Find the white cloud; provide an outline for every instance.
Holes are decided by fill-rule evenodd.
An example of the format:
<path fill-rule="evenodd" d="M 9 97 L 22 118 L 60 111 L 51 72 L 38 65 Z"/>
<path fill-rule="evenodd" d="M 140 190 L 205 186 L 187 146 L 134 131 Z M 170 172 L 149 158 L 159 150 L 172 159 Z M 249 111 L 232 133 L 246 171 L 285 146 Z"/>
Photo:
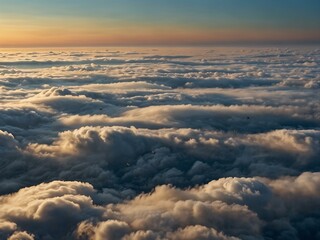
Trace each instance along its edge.
<path fill-rule="evenodd" d="M 0 239 L 134 239 L 317 239 L 320 235 L 319 191 L 320 117 L 319 89 L 320 77 L 319 63 L 320 49 L 284 48 L 197 48 L 175 49 L 129 48 L 109 49 L 42 50 L 17 52 L 3 50 L 0 55 Z"/>
<path fill-rule="evenodd" d="M 130 200 L 120 200 L 111 204 L 109 195 L 112 191 L 106 189 L 99 194 L 89 183 L 56 181 L 22 189 L 16 193 L 0 197 L 0 218 L 2 231 L 8 235 L 15 234 L 22 230 L 39 237 L 56 238 L 66 237 L 78 239 L 183 239 L 253 239 L 262 239 L 262 234 L 276 235 L 285 225 L 293 227 L 296 221 L 301 225 L 307 215 L 319 215 L 319 173 L 304 173 L 297 177 L 287 177 L 275 180 L 264 178 L 222 178 L 197 187 L 186 189 L 179 189 L 169 185 L 157 186 L 153 192 L 139 195 Z"/>

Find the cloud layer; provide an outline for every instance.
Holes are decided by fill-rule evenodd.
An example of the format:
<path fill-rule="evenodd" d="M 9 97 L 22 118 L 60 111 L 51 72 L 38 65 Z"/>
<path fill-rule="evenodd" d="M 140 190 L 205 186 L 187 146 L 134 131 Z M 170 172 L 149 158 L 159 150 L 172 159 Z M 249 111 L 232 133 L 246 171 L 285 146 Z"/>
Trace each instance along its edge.
<path fill-rule="evenodd" d="M 17 239 L 193 239 L 318 239 L 320 226 L 320 184 L 320 103 L 318 95 L 320 83 L 320 53 L 318 49 L 252 48 L 180 49 L 123 48 L 118 50 L 113 49 L 18 52 L 0 52 L 0 238 Z"/>

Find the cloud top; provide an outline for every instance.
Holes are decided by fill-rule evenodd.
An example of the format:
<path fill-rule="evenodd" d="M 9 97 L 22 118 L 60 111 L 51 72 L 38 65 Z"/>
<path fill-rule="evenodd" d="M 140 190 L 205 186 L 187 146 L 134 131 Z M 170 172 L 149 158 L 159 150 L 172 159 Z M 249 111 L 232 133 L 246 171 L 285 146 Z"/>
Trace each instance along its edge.
<path fill-rule="evenodd" d="M 320 235 L 320 188 L 319 164 L 320 144 L 320 106 L 318 98 L 320 50 L 315 48 L 179 48 L 136 48 L 101 49 L 2 51 L 0 55 L 0 239 L 74 239 L 83 240 L 112 239 L 132 240 L 261 239 L 318 239 Z"/>

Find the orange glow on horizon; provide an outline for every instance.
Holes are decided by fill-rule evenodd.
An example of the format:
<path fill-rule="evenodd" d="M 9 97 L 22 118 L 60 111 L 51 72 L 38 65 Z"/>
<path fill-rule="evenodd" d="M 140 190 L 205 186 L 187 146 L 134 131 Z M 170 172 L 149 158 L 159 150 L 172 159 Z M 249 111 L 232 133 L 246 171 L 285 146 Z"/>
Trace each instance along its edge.
<path fill-rule="evenodd" d="M 112 23 L 94 23 L 89 21 L 81 20 L 65 22 L 61 20 L 44 21 L 39 25 L 40 20 L 21 23 L 18 19 L 13 23 L 4 21 L 0 22 L 0 30 L 1 34 L 0 43 L 0 47 L 28 47 L 57 46 L 92 46 L 115 45 L 154 45 L 205 44 L 226 42 L 224 43 L 249 42 L 288 41 L 309 41 L 320 40 L 320 33 L 309 30 L 299 31 L 281 30 L 249 29 L 208 29 L 190 28 L 179 26 L 153 26 L 123 23 L 117 23 L 115 28 Z"/>

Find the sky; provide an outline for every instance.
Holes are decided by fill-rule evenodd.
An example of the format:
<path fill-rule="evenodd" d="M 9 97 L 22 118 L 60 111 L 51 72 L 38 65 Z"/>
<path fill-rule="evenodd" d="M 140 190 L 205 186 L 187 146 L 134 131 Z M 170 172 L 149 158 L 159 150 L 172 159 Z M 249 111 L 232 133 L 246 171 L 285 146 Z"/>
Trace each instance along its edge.
<path fill-rule="evenodd" d="M 82 46 L 131 45 L 204 45 L 215 43 L 238 43 L 293 42 L 301 42 L 305 43 L 320 42 L 320 4 L 319 0 L 284 0 L 280 1 L 272 0 L 174 0 L 89 0 L 57 0 L 53 1 L 33 0 L 0 0 L 0 47 L 30 47 L 53 46 Z"/>

